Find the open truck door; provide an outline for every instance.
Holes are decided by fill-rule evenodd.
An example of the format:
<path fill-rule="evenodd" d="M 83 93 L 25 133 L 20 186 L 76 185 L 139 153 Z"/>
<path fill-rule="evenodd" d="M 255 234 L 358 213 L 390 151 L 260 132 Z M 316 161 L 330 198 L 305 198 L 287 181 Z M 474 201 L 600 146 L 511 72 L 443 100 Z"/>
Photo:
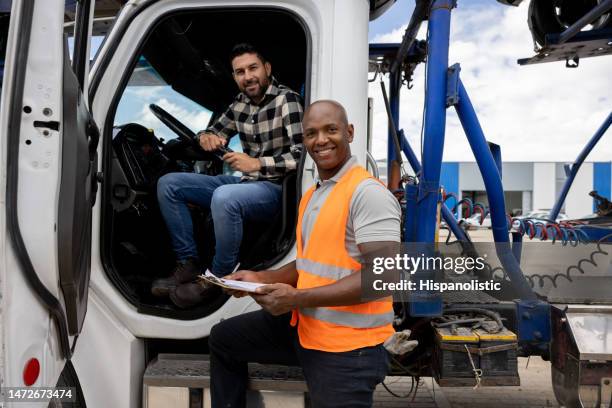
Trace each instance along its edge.
<path fill-rule="evenodd" d="M 97 190 L 97 148 L 99 140 L 99 132 L 87 104 L 87 81 L 89 74 L 91 32 L 95 0 L 82 0 L 77 3 L 73 59 L 70 65 L 66 43 L 64 43 L 63 82 L 63 104 L 62 161 L 58 208 L 58 251 L 59 281 L 64 297 L 69 334 L 74 335 L 80 333 L 87 308 L 88 288 L 91 263 L 91 240 L 92 208 L 95 203 Z"/>
<path fill-rule="evenodd" d="M 97 157 L 98 131 L 89 110 L 86 94 L 89 65 L 89 46 L 94 0 L 79 0 L 77 4 L 73 58 L 71 60 L 68 40 L 64 33 L 65 0 L 13 0 L 10 18 L 2 96 L 0 124 L 6 179 L 6 248 L 3 305 L 6 386 L 53 385 L 71 355 L 85 318 L 89 287 L 91 244 L 91 216 L 97 190 Z M 34 359 L 39 359 L 40 377 L 25 379 L 25 370 L 31 368 L 28 364 Z"/>

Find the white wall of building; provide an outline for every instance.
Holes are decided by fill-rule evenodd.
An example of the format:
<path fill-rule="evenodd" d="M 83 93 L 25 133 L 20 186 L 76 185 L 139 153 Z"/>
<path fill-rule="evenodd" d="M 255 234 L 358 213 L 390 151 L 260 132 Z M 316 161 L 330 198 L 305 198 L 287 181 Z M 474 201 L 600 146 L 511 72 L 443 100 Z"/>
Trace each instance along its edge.
<path fill-rule="evenodd" d="M 532 179 L 534 162 L 510 162 L 502 164 L 502 178 L 505 191 L 529 191 L 533 189 Z M 485 191 L 484 183 L 479 169 L 476 163 L 470 162 L 461 162 L 459 169 L 459 185 L 460 191 Z"/>
<path fill-rule="evenodd" d="M 555 193 L 555 163 L 533 163 L 533 204 L 532 209 L 550 209 L 554 204 L 556 198 Z"/>
<path fill-rule="evenodd" d="M 523 214 L 525 214 L 533 209 L 532 206 L 532 191 L 523 191 L 522 196 L 522 204 Z"/>
<path fill-rule="evenodd" d="M 565 202 L 565 213 L 571 218 L 579 218 L 593 213 L 593 199 L 588 195 L 593 189 L 593 163 L 583 163 L 570 189 Z"/>

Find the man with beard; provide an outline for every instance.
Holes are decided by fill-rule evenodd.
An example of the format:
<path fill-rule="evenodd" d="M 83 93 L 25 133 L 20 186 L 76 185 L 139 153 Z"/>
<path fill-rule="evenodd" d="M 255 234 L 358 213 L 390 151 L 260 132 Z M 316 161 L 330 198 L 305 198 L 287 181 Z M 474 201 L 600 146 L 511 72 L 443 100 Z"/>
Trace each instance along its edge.
<path fill-rule="evenodd" d="M 207 129 L 198 133 L 200 146 L 206 151 L 221 151 L 233 135 L 239 134 L 243 152 L 227 152 L 221 157 L 232 169 L 243 173 L 242 177 L 223 175 L 213 176 L 190 173 L 170 173 L 159 179 L 157 190 L 159 205 L 170 234 L 177 264 L 170 277 L 153 281 L 152 293 L 157 296 L 169 296 L 178 307 L 193 306 L 211 295 L 214 288 L 202 282 L 192 282 L 201 272 L 188 202 L 210 210 L 214 225 L 216 244 L 211 272 L 217 276 L 222 277 L 232 272 L 236 266 L 241 242 L 244 220 L 260 221 L 269 220 L 277 214 L 281 205 L 281 179 L 289 172 L 295 171 L 301 154 L 302 144 L 302 101 L 300 96 L 288 88 L 279 84 L 271 74 L 271 64 L 251 44 L 238 44 L 233 48 L 230 57 L 234 79 L 240 92 L 228 109 Z"/>
<path fill-rule="evenodd" d="M 361 276 L 367 274 L 376 256 L 394 257 L 399 251 L 401 210 L 398 202 L 383 184 L 373 178 L 351 155 L 350 145 L 354 132 L 343 107 L 335 101 L 324 100 L 313 103 L 304 113 L 303 128 L 304 145 L 316 164 L 319 177 L 316 184 L 303 195 L 300 204 L 296 233 L 297 243 L 296 260 L 276 270 L 262 271 L 238 271 L 228 277 L 232 279 L 266 284 L 250 295 L 264 309 L 224 320 L 213 327 L 209 339 L 211 370 L 211 395 L 213 407 L 244 408 L 248 377 L 247 362 L 270 364 L 301 365 L 309 391 L 312 406 L 318 408 L 344 408 L 372 407 L 374 387 L 384 379 L 388 369 L 388 357 L 382 343 L 395 333 L 392 324 L 394 314 L 390 298 L 369 301 L 362 299 Z M 237 296 L 245 296 L 244 292 L 230 292 Z"/>

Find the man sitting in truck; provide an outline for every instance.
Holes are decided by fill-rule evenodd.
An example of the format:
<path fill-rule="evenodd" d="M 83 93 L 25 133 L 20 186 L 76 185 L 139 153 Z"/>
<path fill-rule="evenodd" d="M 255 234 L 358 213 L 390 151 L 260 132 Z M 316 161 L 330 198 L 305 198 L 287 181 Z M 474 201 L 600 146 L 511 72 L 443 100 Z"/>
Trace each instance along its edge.
<path fill-rule="evenodd" d="M 300 158 L 302 147 L 302 101 L 300 95 L 277 82 L 271 74 L 271 65 L 258 50 L 249 44 L 238 44 L 233 49 L 230 57 L 234 79 L 240 91 L 235 100 L 223 114 L 207 129 L 198 133 L 200 146 L 206 151 L 224 151 L 222 158 L 232 169 L 243 173 L 242 177 L 223 175 L 212 176 L 192 173 L 171 173 L 161 177 L 156 188 L 161 211 L 170 235 L 177 262 L 170 276 L 153 282 L 152 293 L 157 296 L 169 296 L 178 307 L 189 307 L 199 303 L 214 293 L 211 286 L 190 284 L 202 271 L 194 238 L 192 221 L 188 204 L 193 204 L 210 210 L 213 220 L 216 244 L 211 272 L 220 277 L 231 273 L 237 264 L 242 235 L 243 220 L 258 222 L 273 219 L 281 208 L 281 181 L 288 172 L 295 171 Z M 228 140 L 239 133 L 244 153 L 225 151 Z"/>
<path fill-rule="evenodd" d="M 371 263 L 373 254 L 391 256 L 398 253 L 400 237 L 400 207 L 393 195 L 352 158 L 349 144 L 353 139 L 353 126 L 349 124 L 344 108 L 336 101 L 320 101 L 312 104 L 303 115 L 304 145 L 317 166 L 319 177 L 317 184 L 305 193 L 300 203 L 297 230 L 297 260 L 275 270 L 255 272 L 242 270 L 227 277 L 231 279 L 264 283 L 252 296 L 264 309 L 227 319 L 214 326 L 209 337 L 212 403 L 214 407 L 244 407 L 247 384 L 247 362 L 270 364 L 301 365 L 314 407 L 371 407 L 375 386 L 384 379 L 388 368 L 388 355 L 381 343 L 394 334 L 392 302 L 388 299 L 366 302 L 362 300 L 361 267 Z M 232 292 L 236 296 L 244 296 L 242 292 Z"/>

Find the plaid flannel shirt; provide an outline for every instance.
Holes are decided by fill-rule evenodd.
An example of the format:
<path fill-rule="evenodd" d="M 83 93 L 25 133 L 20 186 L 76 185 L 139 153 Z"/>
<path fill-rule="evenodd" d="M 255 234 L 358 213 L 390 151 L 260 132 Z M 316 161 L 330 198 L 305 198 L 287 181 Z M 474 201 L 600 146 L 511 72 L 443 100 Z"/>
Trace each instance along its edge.
<path fill-rule="evenodd" d="M 242 180 L 262 180 L 277 181 L 290 171 L 295 171 L 299 162 L 302 151 L 302 127 L 303 105 L 301 96 L 283 85 L 281 85 L 273 78 L 261 102 L 256 105 L 245 93 L 240 93 L 230 107 L 205 131 L 216 134 L 228 140 L 238 132 L 244 153 L 251 157 L 258 158 L 261 164 L 261 170 L 243 174 Z"/>

